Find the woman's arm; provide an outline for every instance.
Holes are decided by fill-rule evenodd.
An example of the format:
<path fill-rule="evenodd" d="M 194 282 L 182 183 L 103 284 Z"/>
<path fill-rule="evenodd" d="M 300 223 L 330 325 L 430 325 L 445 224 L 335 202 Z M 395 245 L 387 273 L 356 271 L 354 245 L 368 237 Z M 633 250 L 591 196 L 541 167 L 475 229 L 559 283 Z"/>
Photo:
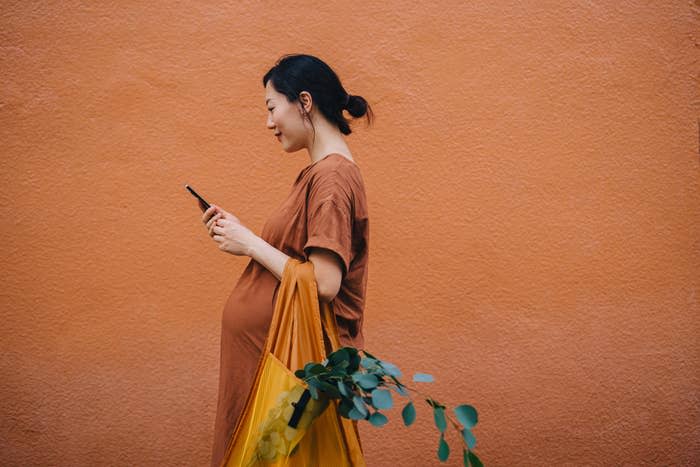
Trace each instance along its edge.
<path fill-rule="evenodd" d="M 312 248 L 308 258 L 314 265 L 314 271 L 316 279 L 319 299 L 323 302 L 329 302 L 333 300 L 339 291 L 342 278 L 342 263 L 335 253 L 321 248 Z M 248 255 L 267 269 L 279 280 L 280 280 L 289 256 L 272 246 L 260 237 L 256 237 L 248 251 Z"/>
<path fill-rule="evenodd" d="M 288 255 L 272 246 L 260 237 L 256 236 L 245 254 L 250 257 L 270 271 L 279 281 L 281 279 L 287 261 L 290 257 Z"/>
<path fill-rule="evenodd" d="M 286 264 L 290 256 L 274 247 L 242 225 L 237 217 L 217 206 L 213 206 L 203 214 L 203 220 L 209 231 L 210 235 L 218 243 L 221 250 L 236 255 L 245 255 L 250 257 L 270 271 L 280 281 Z M 314 268 L 319 298 L 322 302 L 331 302 L 337 294 L 340 288 L 343 267 L 341 259 L 333 252 L 320 248 L 311 248 L 308 259 L 314 264 Z"/>

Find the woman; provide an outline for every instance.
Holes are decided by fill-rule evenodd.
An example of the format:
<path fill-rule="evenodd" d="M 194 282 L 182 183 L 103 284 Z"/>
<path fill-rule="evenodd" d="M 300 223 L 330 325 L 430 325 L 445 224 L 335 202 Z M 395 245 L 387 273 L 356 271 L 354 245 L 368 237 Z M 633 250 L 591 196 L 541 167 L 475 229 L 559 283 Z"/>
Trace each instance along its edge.
<path fill-rule="evenodd" d="M 330 303 L 337 321 L 342 344 L 359 348 L 363 346 L 362 326 L 367 276 L 368 250 L 368 213 L 363 179 L 343 136 L 351 133 L 344 109 L 354 118 L 365 116 L 371 121 L 372 111 L 363 97 L 348 94 L 331 68 L 318 58 L 307 55 L 290 55 L 282 58 L 263 77 L 268 114 L 267 125 L 280 142 L 285 153 L 307 150 L 311 163 L 300 172 L 287 198 L 268 220 L 258 238 L 232 214 L 213 204 L 202 216 L 210 235 L 222 251 L 251 259 L 227 301 L 222 316 L 220 375 L 216 421 L 211 465 L 218 467 L 223 462 L 227 444 L 240 417 L 256 371 L 272 315 L 278 284 L 289 257 L 313 262 L 320 301 Z"/>

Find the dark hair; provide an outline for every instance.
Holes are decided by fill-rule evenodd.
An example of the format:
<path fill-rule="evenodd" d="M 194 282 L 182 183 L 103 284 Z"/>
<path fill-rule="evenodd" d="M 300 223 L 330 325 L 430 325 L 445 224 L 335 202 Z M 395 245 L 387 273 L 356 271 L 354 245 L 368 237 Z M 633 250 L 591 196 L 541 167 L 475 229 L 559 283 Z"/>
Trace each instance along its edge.
<path fill-rule="evenodd" d="M 301 54 L 284 55 L 264 76 L 262 81 L 264 87 L 270 81 L 277 92 L 284 94 L 289 102 L 298 101 L 301 92 L 306 91 L 310 93 L 314 104 L 328 121 L 336 125 L 343 134 L 347 135 L 351 133 L 349 122 L 343 115 L 343 110 L 347 110 L 350 115 L 354 118 L 365 116 L 369 125 L 373 119 L 373 113 L 367 101 L 359 95 L 351 95 L 346 92 L 335 72 L 323 61 L 313 56 Z"/>

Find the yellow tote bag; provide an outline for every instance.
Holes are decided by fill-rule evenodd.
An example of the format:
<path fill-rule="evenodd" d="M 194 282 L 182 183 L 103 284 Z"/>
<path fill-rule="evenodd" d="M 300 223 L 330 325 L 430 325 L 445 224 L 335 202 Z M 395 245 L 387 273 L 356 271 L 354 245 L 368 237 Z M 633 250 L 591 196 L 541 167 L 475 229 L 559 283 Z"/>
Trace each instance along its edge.
<path fill-rule="evenodd" d="M 307 385 L 293 374 L 310 361 L 321 362 L 326 358 L 322 329 L 325 329 L 333 350 L 340 348 L 337 328 L 332 311 L 328 305 L 319 306 L 313 263 L 300 261 L 290 258 L 285 266 L 269 331 L 253 384 L 244 409 L 227 447 L 223 465 L 229 467 L 273 466 L 336 467 L 365 466 L 355 422 L 340 416 L 335 401 L 309 399 L 304 409 L 295 411 L 298 402 Z M 288 424 L 293 415 L 295 419 L 293 428 Z"/>

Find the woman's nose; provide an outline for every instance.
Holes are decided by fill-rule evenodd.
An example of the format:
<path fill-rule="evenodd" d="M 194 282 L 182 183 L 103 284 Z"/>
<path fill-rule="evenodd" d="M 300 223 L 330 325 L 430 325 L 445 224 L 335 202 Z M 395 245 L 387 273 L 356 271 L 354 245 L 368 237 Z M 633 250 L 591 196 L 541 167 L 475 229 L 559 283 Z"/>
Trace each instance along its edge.
<path fill-rule="evenodd" d="M 267 122 L 266 121 L 267 128 L 272 129 L 273 129 L 275 125 L 274 124 L 270 115 L 268 115 Z"/>

